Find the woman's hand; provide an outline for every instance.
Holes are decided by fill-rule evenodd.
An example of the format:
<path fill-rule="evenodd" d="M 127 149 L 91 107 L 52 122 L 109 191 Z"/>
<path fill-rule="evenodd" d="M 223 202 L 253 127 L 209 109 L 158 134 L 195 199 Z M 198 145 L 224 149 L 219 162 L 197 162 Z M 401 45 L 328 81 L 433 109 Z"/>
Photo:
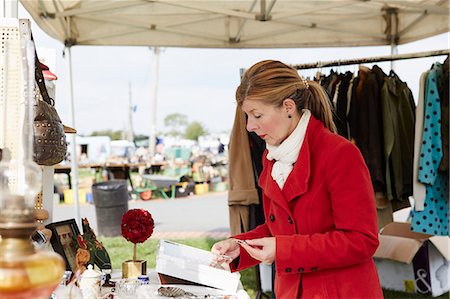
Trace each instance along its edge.
<path fill-rule="evenodd" d="M 229 263 L 240 255 L 240 248 L 238 244 L 236 239 L 230 238 L 225 240 L 215 243 L 212 247 L 211 252 L 216 256 L 214 261 L 220 264 L 223 263 Z"/>
<path fill-rule="evenodd" d="M 238 244 L 244 248 L 249 254 L 249 255 L 265 264 L 271 264 L 274 262 L 276 254 L 276 237 L 268 237 L 266 238 L 255 239 L 242 241 L 243 240 L 237 240 Z"/>

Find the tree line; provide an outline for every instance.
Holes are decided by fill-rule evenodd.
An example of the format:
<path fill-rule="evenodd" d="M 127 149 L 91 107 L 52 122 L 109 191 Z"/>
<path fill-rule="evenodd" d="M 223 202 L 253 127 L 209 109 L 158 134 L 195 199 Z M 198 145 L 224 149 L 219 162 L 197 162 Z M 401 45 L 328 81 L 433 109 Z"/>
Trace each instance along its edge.
<path fill-rule="evenodd" d="M 159 136 L 163 135 L 167 136 L 178 137 L 197 141 L 199 137 L 208 133 L 208 131 L 204 125 L 200 122 L 196 121 L 189 122 L 187 116 L 183 114 L 179 113 L 173 113 L 168 115 L 164 118 L 164 122 L 165 130 L 160 131 L 157 135 Z M 113 130 L 103 130 L 99 131 L 95 131 L 91 133 L 91 136 L 109 136 L 113 140 L 117 140 L 124 139 L 124 131 L 120 130 L 115 131 Z M 148 136 L 142 135 L 134 135 L 134 140 L 143 140 L 148 139 Z"/>

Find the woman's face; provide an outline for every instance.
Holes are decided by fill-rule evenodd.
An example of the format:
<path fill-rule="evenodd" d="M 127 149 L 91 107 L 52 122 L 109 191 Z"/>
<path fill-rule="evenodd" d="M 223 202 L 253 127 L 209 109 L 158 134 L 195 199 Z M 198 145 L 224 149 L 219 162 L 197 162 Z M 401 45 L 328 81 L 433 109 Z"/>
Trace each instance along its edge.
<path fill-rule="evenodd" d="M 295 128 L 293 124 L 295 117 L 291 118 L 288 117 L 289 114 L 296 114 L 287 111 L 285 107 L 276 107 L 262 103 L 262 102 L 254 100 L 244 100 L 242 104 L 242 109 L 248 116 L 246 129 L 250 132 L 254 132 L 268 144 L 271 145 L 278 145 L 288 137 Z"/>

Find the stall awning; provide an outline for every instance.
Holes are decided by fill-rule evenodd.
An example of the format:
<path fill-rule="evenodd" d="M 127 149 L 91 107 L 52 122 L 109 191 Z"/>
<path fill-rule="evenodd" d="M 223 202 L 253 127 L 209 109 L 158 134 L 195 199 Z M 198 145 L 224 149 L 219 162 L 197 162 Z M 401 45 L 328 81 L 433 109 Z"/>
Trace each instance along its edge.
<path fill-rule="evenodd" d="M 361 46 L 402 44 L 449 31 L 449 0 L 297 0 L 226 0 L 222 1 L 202 0 L 67 0 L 51 1 L 22 0 L 20 1 L 40 27 L 51 36 L 68 45 L 135 45 L 175 47 L 222 48 L 264 48 Z"/>

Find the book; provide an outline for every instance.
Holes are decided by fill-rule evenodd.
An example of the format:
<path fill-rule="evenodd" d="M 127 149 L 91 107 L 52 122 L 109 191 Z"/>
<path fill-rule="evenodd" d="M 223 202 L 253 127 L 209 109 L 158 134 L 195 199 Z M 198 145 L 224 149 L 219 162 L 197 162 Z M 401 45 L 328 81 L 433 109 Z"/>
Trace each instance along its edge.
<path fill-rule="evenodd" d="M 156 267 L 155 269 L 159 276 L 162 284 L 193 284 L 211 287 L 235 293 L 237 291 L 240 281 L 240 275 L 238 272 L 232 273 L 225 267 L 221 267 L 217 268 L 214 264 L 214 254 L 209 251 L 166 240 L 160 240 L 156 260 Z"/>

